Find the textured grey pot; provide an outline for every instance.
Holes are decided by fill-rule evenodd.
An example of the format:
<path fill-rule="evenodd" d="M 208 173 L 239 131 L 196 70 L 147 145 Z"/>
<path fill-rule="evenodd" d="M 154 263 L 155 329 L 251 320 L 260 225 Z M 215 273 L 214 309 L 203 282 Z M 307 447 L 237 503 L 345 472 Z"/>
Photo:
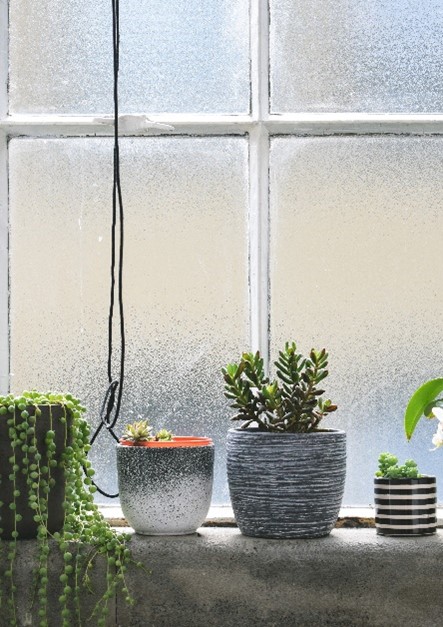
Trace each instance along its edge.
<path fill-rule="evenodd" d="M 377 534 L 395 536 L 405 535 L 410 536 L 435 534 L 437 530 L 437 520 L 436 513 L 437 499 L 436 476 L 423 476 L 419 478 L 402 478 L 398 479 L 380 478 L 374 478 L 374 485 L 376 515 L 375 519 Z"/>
<path fill-rule="evenodd" d="M 346 467 L 346 433 L 338 430 L 326 430 L 306 434 L 262 432 L 255 428 L 229 430 L 227 444 L 227 464 L 229 488 L 233 509 L 240 531 L 249 536 L 276 538 L 312 538 L 329 534 L 337 520 L 344 490 Z"/>
<path fill-rule="evenodd" d="M 117 444 L 117 464 L 120 499 L 123 513 L 129 524 L 137 533 L 149 535 L 178 535 L 194 533 L 206 518 L 211 501 L 213 478 L 214 450 L 213 444 L 193 447 L 170 447 L 154 448 L 135 446 L 128 446 Z"/>

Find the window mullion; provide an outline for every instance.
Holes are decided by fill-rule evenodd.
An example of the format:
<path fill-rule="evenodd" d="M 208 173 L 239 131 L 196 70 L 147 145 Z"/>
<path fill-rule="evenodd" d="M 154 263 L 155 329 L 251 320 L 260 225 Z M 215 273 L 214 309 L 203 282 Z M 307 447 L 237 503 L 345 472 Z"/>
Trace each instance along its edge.
<path fill-rule="evenodd" d="M 413 135 L 432 134 L 443 134 L 443 114 L 368 114 L 357 112 L 351 113 L 299 113 L 275 115 L 270 115 L 265 123 L 271 134 L 320 135 L 336 135 L 351 134 L 355 135 L 392 134 L 409 134 Z"/>
<path fill-rule="evenodd" d="M 267 119 L 269 114 L 269 18 L 268 0 L 251 1 L 251 102 L 253 118 L 257 121 L 261 122 Z"/>
<path fill-rule="evenodd" d="M 350 113 L 331 114 L 301 113 L 275 115 L 267 115 L 267 82 L 260 78 L 260 72 L 253 74 L 252 87 L 254 108 L 251 115 L 208 115 L 162 114 L 150 115 L 149 120 L 162 126 L 133 130 L 133 124 L 128 132 L 122 125 L 121 136 L 170 134 L 196 134 L 200 135 L 225 134 L 243 134 L 263 125 L 269 134 L 318 135 L 330 135 L 353 134 L 357 135 L 390 134 L 443 134 L 443 114 L 378 114 Z M 113 136 L 113 123 L 111 117 L 55 115 L 31 115 L 17 114 L 0 116 L 0 130 L 11 136 L 58 136 L 62 137 L 92 135 Z M 7 107 L 6 91 L 4 88 L 0 102 L 3 108 Z M 260 100 L 258 96 L 257 84 L 262 85 Z"/>
<path fill-rule="evenodd" d="M 0 129 L 0 394 L 8 393 L 9 389 L 9 314 L 8 310 L 9 276 L 8 241 L 8 186 L 7 163 L 7 134 Z M 8 2 L 0 2 L 0 119 L 8 114 L 8 94 L 7 90 L 8 80 Z"/>
<path fill-rule="evenodd" d="M 265 124 L 269 113 L 269 21 L 267 0 L 260 0 L 256 2 L 251 2 L 251 101 L 253 125 L 250 131 L 250 171 L 249 256 L 250 300 L 251 344 L 253 351 L 259 348 L 267 364 L 269 358 L 269 192 L 268 188 L 269 146 L 269 135 Z"/>
<path fill-rule="evenodd" d="M 263 125 L 259 125 L 250 132 L 250 182 L 249 239 L 250 312 L 251 334 L 251 345 L 253 350 L 259 349 L 267 364 L 269 357 L 269 216 L 268 201 L 269 193 L 268 189 L 269 181 L 268 172 L 269 150 L 269 137 L 266 129 Z"/>
<path fill-rule="evenodd" d="M 7 164 L 7 138 L 5 134 L 0 131 L 0 394 L 6 394 L 9 390 L 9 314 L 8 310 L 9 306 L 8 298 L 9 288 L 9 270 L 8 247 L 8 187 Z"/>
<path fill-rule="evenodd" d="M 8 44 L 9 40 L 8 29 L 8 2 L 2 1 L 0 0 L 0 119 L 7 115 L 8 109 Z"/>
<path fill-rule="evenodd" d="M 224 116 L 190 115 L 163 115 L 151 115 L 148 120 L 154 122 L 154 126 L 144 123 L 144 116 L 132 116 L 131 125 L 127 131 L 121 118 L 120 125 L 120 136 L 146 136 L 164 134 L 190 134 L 203 135 L 226 134 L 244 134 L 248 132 L 253 122 L 250 115 L 244 116 L 228 115 Z M 71 137 L 76 136 L 113 136 L 113 121 L 110 116 L 102 117 L 93 116 L 25 115 L 21 114 L 0 118 L 0 129 L 12 136 L 42 137 L 47 136 Z"/>

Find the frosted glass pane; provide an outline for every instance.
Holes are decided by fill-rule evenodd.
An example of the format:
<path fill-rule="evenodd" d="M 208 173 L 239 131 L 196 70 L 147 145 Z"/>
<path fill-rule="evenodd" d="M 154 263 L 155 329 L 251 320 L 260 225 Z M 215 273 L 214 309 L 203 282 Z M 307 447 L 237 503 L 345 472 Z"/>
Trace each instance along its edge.
<path fill-rule="evenodd" d="M 380 452 L 387 450 L 403 458 L 415 457 L 422 467 L 422 473 L 441 475 L 441 452 L 430 452 L 434 421 L 420 424 L 411 443 L 407 445 L 403 432 L 403 414 L 409 395 L 425 380 L 442 374 L 441 348 L 443 344 L 443 211 L 443 182 L 441 178 L 443 143 L 441 138 L 351 137 L 347 138 L 277 138 L 272 141 L 271 170 L 271 308 L 273 353 L 288 339 L 297 339 L 302 350 L 326 347 L 330 353 L 330 374 L 326 389 L 340 409 L 324 421 L 324 426 L 343 428 L 348 432 L 348 469 L 345 503 L 367 505 L 373 501 L 372 479 Z"/>
<path fill-rule="evenodd" d="M 244 113 L 249 110 L 249 48 L 248 3 L 242 0 L 128 0 L 120 4 L 121 42 L 120 69 L 120 96 L 122 112 L 155 112 Z M 112 111 L 112 23 L 111 2 L 104 0 L 90 2 L 51 0 L 32 2 L 25 0 L 10 0 L 10 106 L 13 113 L 38 113 L 81 114 Z"/>
<path fill-rule="evenodd" d="M 141 415 L 148 416 L 156 428 L 166 426 L 178 434 L 195 434 L 213 437 L 217 447 L 215 503 L 226 502 L 224 443 L 229 425 L 220 367 L 249 344 L 246 217 L 247 211 L 247 141 L 243 138 L 140 138 L 121 141 L 123 193 L 126 201 L 125 272 L 124 292 L 127 333 L 126 385 L 120 427 Z M 107 324 L 110 252 L 112 141 L 105 139 L 17 139 L 10 142 L 11 247 L 11 357 L 12 385 L 14 392 L 34 387 L 70 390 L 84 400 L 91 424 L 97 424 L 99 408 L 106 388 Z M 99 471 L 99 481 L 109 490 L 116 488 L 113 443 L 106 435 L 99 438 L 92 458 Z"/>
<path fill-rule="evenodd" d="M 441 76 L 443 5 L 442 0 L 415 1 L 407 0 L 334 0 L 271 0 L 271 107 L 274 112 L 327 111 L 394 112 L 442 112 L 442 80 Z"/>

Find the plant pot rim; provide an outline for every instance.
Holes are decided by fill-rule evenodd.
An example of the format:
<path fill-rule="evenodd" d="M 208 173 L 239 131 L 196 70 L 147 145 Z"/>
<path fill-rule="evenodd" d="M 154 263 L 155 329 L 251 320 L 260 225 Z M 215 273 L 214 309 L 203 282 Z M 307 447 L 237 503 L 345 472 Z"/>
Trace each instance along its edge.
<path fill-rule="evenodd" d="M 377 483 L 398 483 L 396 484 L 407 482 L 418 482 L 418 483 L 431 480 L 436 480 L 436 476 L 432 475 L 426 475 L 426 474 L 419 477 L 414 478 L 404 477 L 395 478 L 383 477 L 374 477 L 374 482 Z"/>
<path fill-rule="evenodd" d="M 213 440 L 207 437 L 191 436 L 174 436 L 171 441 L 147 441 L 137 445 L 122 438 L 119 440 L 118 447 L 133 448 L 177 448 L 194 447 L 213 446 Z"/>
<path fill-rule="evenodd" d="M 256 427 L 250 427 L 243 429 L 240 427 L 234 427 L 229 429 L 228 433 L 243 433 L 249 435 L 253 435 L 260 434 L 266 436 L 288 437 L 292 437 L 303 438 L 315 436 L 319 437 L 334 434 L 345 434 L 346 432 L 340 429 L 323 429 L 316 431 L 312 431 L 307 433 L 277 432 L 267 431 L 261 430 Z"/>

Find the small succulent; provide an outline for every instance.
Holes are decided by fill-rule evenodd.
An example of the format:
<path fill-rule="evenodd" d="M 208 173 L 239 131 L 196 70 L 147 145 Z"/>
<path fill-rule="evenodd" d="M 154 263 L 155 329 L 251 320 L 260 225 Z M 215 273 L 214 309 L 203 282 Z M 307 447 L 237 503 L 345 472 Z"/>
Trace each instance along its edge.
<path fill-rule="evenodd" d="M 173 433 L 165 429 L 161 429 L 161 430 L 157 432 L 154 439 L 157 441 L 171 441 L 173 437 Z"/>
<path fill-rule="evenodd" d="M 231 420 L 243 420 L 242 429 L 254 422 L 263 431 L 303 433 L 317 430 L 321 419 L 326 415 L 335 411 L 337 407 L 329 400 L 323 399 L 324 390 L 317 388 L 321 381 L 327 377 L 328 354 L 325 349 L 319 351 L 312 348 L 309 357 L 305 358 L 297 352 L 296 342 L 285 344 L 284 350 L 279 352 L 279 359 L 275 362 L 277 379 L 272 381 L 265 374 L 263 360 L 259 353 L 243 353 L 240 362 L 228 364 L 222 371 L 225 383 L 225 396 L 235 402 L 230 406 L 238 411 Z"/>
<path fill-rule="evenodd" d="M 135 445 L 145 442 L 156 441 L 171 441 L 173 437 L 173 433 L 165 429 L 162 429 L 155 434 L 152 433 L 152 427 L 147 420 L 141 420 L 130 424 L 126 425 L 122 438 L 123 441 L 131 442 Z"/>
<path fill-rule="evenodd" d="M 140 420 L 142 421 L 137 421 L 131 424 L 126 425 L 123 437 L 124 440 L 132 442 L 135 444 L 142 442 L 146 442 L 154 439 L 154 437 L 151 433 L 152 427 L 149 425 L 147 420 Z"/>
<path fill-rule="evenodd" d="M 379 469 L 376 473 L 375 477 L 392 478 L 390 479 L 405 478 L 418 478 L 421 476 L 418 471 L 417 463 L 411 459 L 405 461 L 404 465 L 398 466 L 398 458 L 394 455 L 386 452 L 380 454 L 378 459 Z"/>

